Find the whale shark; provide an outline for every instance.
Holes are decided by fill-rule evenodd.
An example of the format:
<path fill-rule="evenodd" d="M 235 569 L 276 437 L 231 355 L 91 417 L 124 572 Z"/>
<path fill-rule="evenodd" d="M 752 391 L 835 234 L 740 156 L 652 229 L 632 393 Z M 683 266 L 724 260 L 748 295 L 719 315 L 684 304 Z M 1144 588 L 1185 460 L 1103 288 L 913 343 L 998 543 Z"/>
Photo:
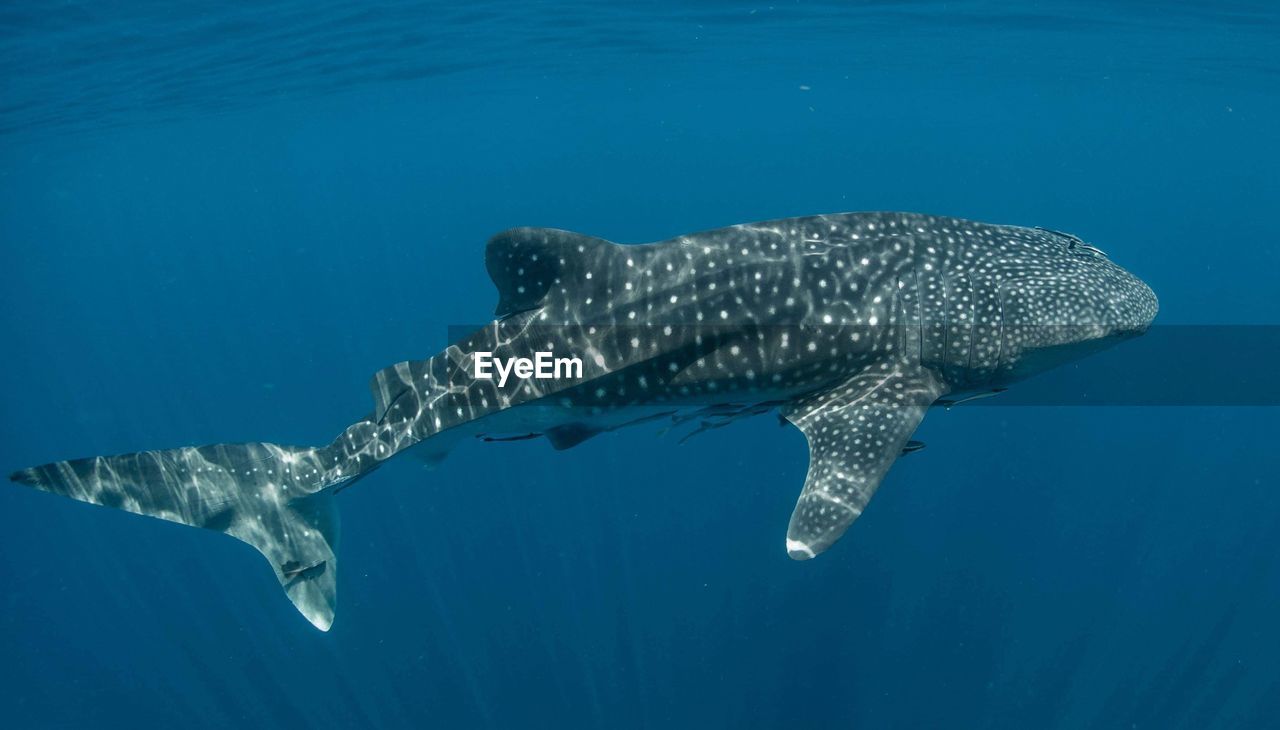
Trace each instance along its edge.
<path fill-rule="evenodd" d="M 499 295 L 494 318 L 427 359 L 393 364 L 372 376 L 373 409 L 324 446 L 300 447 L 261 442 L 199 446 L 61 461 L 14 472 L 11 480 L 73 499 L 226 533 L 256 548 L 267 559 L 290 601 L 317 629 L 329 630 L 336 607 L 338 515 L 334 497 L 394 457 L 409 453 L 433 465 L 461 442 L 545 439 L 556 449 L 569 449 L 597 435 L 642 423 L 689 430 L 688 436 L 772 411 L 802 432 L 808 443 L 809 467 L 783 543 L 790 558 L 810 559 L 832 546 L 863 511 L 895 460 L 924 446 L 910 439 L 928 410 L 997 394 L 1020 380 L 1143 333 L 1157 314 L 1157 298 L 1146 284 L 1079 237 L 1051 230 L 901 212 L 864 212 L 802 217 L 732 226 L 645 244 L 621 244 L 564 230 L 520 227 L 494 235 L 485 247 L 485 265 Z"/>

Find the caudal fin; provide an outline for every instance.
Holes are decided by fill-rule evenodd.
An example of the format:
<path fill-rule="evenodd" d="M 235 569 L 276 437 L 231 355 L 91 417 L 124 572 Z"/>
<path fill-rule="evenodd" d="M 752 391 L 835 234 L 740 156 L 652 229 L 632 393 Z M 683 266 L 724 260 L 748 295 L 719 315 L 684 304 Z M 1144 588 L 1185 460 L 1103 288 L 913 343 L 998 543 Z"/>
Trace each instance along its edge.
<path fill-rule="evenodd" d="M 336 486 L 359 475 L 343 472 L 343 460 L 326 448 L 299 448 L 260 443 L 191 447 L 58 462 L 14 472 L 10 480 L 75 499 L 228 534 L 254 546 L 269 562 L 284 590 L 297 609 L 317 628 L 327 631 L 335 618 L 338 518 L 332 496 Z"/>

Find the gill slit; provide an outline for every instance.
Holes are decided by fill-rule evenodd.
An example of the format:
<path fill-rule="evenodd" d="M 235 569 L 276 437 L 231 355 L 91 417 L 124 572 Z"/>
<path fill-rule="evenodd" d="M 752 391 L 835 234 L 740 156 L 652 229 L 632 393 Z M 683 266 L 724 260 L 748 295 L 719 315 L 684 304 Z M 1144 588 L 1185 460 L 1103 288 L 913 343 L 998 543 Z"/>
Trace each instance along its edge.
<path fill-rule="evenodd" d="M 976 305 L 977 297 L 977 291 L 970 274 L 967 270 L 963 272 L 969 284 L 970 303 L 969 322 L 970 332 L 969 343 L 969 356 L 967 368 L 971 374 L 973 370 L 973 365 L 974 351 L 977 346 L 977 338 L 979 334 L 977 326 L 977 317 L 974 309 Z"/>

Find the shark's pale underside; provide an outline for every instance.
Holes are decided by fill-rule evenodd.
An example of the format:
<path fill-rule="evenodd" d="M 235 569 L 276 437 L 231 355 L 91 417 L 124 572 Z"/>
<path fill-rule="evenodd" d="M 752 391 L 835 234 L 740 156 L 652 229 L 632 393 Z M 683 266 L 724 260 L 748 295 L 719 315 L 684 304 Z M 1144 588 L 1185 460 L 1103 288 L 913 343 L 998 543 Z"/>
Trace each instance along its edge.
<path fill-rule="evenodd" d="M 827 549 L 857 519 L 898 455 L 919 448 L 910 438 L 931 404 L 999 391 L 1009 383 L 1144 331 L 1158 311 L 1156 297 L 1144 283 L 1074 236 L 1052 231 L 906 213 L 854 213 L 789 219 L 730 227 L 643 245 L 623 245 L 562 230 L 523 228 L 497 234 L 486 246 L 486 266 L 500 294 L 496 320 L 426 360 L 399 363 L 373 375 L 374 410 L 326 446 L 307 448 L 262 443 L 224 444 L 65 461 L 17 471 L 12 480 L 83 501 L 224 532 L 254 546 L 267 558 L 291 601 L 316 627 L 328 629 L 335 613 L 338 521 L 333 495 L 408 449 L 429 461 L 439 460 L 458 439 L 545 437 L 562 450 L 596 434 L 639 422 L 693 423 L 700 430 L 775 409 L 808 438 L 810 460 L 807 474 L 784 545 L 793 559 L 808 559 Z M 581 378 L 485 380 L 474 377 L 474 353 L 489 352 L 496 358 L 529 357 L 541 351 L 582 359 Z"/>

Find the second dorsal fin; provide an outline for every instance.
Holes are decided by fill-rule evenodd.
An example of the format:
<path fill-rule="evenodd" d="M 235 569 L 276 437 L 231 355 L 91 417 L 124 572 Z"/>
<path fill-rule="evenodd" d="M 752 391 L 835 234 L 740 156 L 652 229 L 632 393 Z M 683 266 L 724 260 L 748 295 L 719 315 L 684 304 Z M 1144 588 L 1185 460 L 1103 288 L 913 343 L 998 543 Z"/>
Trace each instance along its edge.
<path fill-rule="evenodd" d="M 605 240 L 558 229 L 524 227 L 507 230 L 492 237 L 486 247 L 486 268 L 499 293 L 499 302 L 495 311 L 496 316 L 501 317 L 538 307 L 551 288 L 567 276 L 586 275 L 592 268 L 590 260 L 601 256 L 611 244 Z"/>

